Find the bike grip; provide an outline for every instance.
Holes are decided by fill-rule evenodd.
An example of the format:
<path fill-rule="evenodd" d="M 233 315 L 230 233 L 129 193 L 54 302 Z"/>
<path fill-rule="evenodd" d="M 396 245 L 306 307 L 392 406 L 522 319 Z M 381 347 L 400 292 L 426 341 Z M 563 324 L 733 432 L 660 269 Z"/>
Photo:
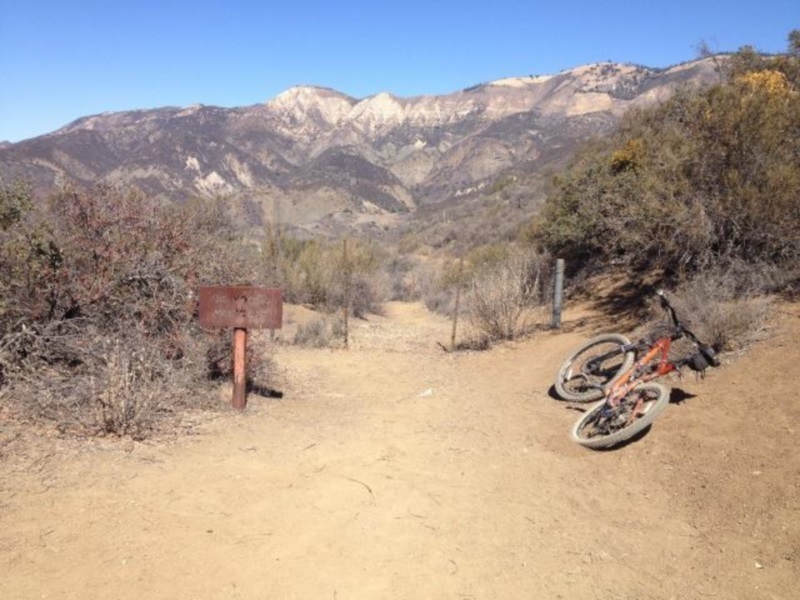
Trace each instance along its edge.
<path fill-rule="evenodd" d="M 699 349 L 701 353 L 709 363 L 712 367 L 718 367 L 721 365 L 721 361 L 720 361 L 712 347 L 705 345 L 701 345 Z"/>

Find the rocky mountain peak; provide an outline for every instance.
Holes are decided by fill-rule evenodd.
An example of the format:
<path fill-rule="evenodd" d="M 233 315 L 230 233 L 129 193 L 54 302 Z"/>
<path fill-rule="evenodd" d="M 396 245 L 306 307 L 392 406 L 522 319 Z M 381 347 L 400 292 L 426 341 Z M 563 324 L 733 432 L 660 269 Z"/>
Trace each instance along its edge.
<path fill-rule="evenodd" d="M 328 88 L 304 85 L 290 88 L 266 103 L 266 107 L 277 116 L 289 121 L 298 122 L 307 119 L 321 120 L 329 125 L 334 126 L 347 117 L 356 101 L 349 96 Z"/>
<path fill-rule="evenodd" d="M 292 87 L 263 104 L 233 109 L 200 105 L 119 112 L 83 117 L 52 133 L 15 144 L 0 145 L 0 177 L 9 180 L 22 177 L 45 190 L 67 180 L 86 185 L 101 181 L 134 185 L 148 193 L 177 199 L 194 195 L 227 194 L 241 202 L 248 222 L 256 224 L 276 211 L 293 224 L 306 227 L 337 214 L 403 213 L 430 204 L 461 202 L 509 174 L 535 174 L 561 165 L 584 139 L 609 132 L 627 109 L 664 100 L 679 86 L 712 84 L 719 79 L 710 61 L 696 61 L 661 71 L 634 65 L 596 63 L 554 74 L 508 77 L 447 94 L 401 98 L 385 92 L 358 100 L 333 89 L 307 85 Z"/>
<path fill-rule="evenodd" d="M 389 93 L 383 92 L 359 101 L 348 116 L 348 121 L 366 130 L 374 132 L 378 130 L 401 125 L 408 118 L 405 103 Z"/>

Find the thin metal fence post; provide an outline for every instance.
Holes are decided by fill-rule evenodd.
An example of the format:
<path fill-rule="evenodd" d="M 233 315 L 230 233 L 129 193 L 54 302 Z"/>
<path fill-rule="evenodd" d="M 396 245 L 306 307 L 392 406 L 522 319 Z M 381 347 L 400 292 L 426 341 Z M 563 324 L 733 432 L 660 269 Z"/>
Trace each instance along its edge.
<path fill-rule="evenodd" d="M 554 329 L 559 329 L 561 325 L 561 317 L 563 301 L 564 259 L 557 259 L 556 264 L 555 279 L 551 327 Z"/>

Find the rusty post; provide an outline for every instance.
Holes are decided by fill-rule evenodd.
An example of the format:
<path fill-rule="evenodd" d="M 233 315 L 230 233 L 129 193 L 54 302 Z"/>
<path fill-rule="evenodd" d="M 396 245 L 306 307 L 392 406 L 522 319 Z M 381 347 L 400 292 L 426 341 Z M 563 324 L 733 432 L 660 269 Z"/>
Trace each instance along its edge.
<path fill-rule="evenodd" d="M 247 329 L 267 328 L 272 329 L 280 328 L 282 323 L 282 290 L 249 286 L 204 286 L 199 288 L 199 320 L 202 327 L 211 329 L 232 327 L 234 331 L 233 350 L 233 390 L 232 407 L 241 410 L 246 409 L 246 355 Z"/>
<path fill-rule="evenodd" d="M 234 328 L 234 335 L 233 364 L 233 389 L 232 406 L 234 409 L 243 410 L 246 406 L 246 346 L 247 330 L 244 328 Z"/>

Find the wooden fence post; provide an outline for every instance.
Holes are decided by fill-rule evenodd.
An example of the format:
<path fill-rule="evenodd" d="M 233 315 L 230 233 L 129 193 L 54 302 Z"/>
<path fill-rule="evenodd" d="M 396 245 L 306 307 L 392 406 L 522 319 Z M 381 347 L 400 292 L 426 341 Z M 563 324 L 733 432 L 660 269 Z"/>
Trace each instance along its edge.
<path fill-rule="evenodd" d="M 459 263 L 456 286 L 457 284 L 454 308 L 451 338 L 451 351 L 455 351 L 456 347 L 457 324 L 459 315 L 461 290 L 462 286 L 463 268 L 464 259 L 461 256 Z"/>
<path fill-rule="evenodd" d="M 351 300 L 351 277 L 347 243 L 347 239 L 343 239 L 343 266 L 345 282 L 344 283 L 344 296 L 345 294 L 343 311 L 344 323 L 344 345 L 345 349 L 349 349 L 349 316 Z"/>

